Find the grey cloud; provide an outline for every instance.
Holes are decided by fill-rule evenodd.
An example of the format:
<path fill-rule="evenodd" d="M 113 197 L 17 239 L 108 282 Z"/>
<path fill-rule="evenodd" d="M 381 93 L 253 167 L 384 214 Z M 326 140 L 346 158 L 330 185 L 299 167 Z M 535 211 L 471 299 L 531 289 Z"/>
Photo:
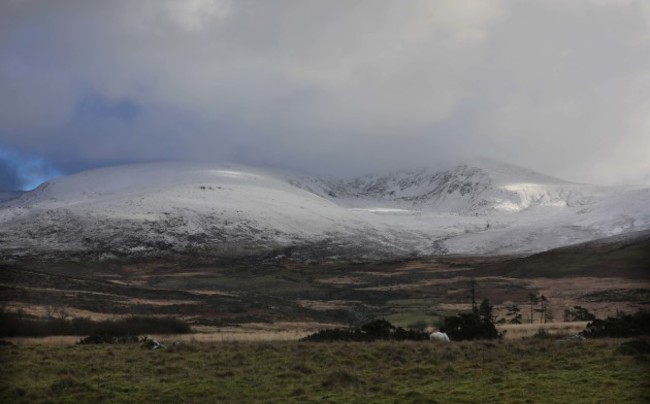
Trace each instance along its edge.
<path fill-rule="evenodd" d="M 88 167 L 123 162 L 163 159 L 227 160 L 340 174 L 425 165 L 478 154 L 515 163 L 571 180 L 601 183 L 641 180 L 650 172 L 650 100 L 650 32 L 643 1 L 598 2 L 522 1 L 441 2 L 435 1 L 227 1 L 223 0 L 161 1 L 70 1 L 47 2 L 24 0 L 0 4 L 0 92 L 13 95 L 0 109 L 0 139 L 4 144 L 43 155 L 63 167 Z"/>

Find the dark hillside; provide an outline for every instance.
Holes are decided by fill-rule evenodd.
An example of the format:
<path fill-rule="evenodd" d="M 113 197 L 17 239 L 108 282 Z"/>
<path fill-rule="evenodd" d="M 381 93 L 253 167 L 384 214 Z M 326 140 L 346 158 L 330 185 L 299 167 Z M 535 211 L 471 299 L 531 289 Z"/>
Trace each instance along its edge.
<path fill-rule="evenodd" d="M 552 278 L 575 277 L 619 277 L 643 280 L 650 280 L 650 231 L 643 231 L 620 236 L 616 236 L 548 251 L 521 258 L 484 265 L 483 270 L 499 275 L 520 278 L 530 278 L 543 277 Z"/>

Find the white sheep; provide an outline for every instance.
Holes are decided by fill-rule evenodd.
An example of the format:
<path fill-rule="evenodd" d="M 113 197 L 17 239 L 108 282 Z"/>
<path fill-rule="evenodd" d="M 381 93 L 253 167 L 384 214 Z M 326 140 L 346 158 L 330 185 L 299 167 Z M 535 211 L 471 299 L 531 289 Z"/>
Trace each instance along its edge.
<path fill-rule="evenodd" d="M 431 341 L 439 341 L 450 342 L 450 340 L 447 334 L 446 333 L 437 331 L 438 332 L 435 332 L 431 333 L 429 337 Z"/>

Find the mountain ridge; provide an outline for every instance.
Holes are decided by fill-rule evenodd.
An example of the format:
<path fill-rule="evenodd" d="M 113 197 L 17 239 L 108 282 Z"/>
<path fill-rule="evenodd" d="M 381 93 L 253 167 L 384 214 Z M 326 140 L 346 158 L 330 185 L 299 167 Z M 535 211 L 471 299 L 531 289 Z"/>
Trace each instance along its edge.
<path fill-rule="evenodd" d="M 308 251 L 303 257 L 371 257 L 429 255 L 453 253 L 486 254 L 513 253 L 531 253 L 617 234 L 650 228 L 650 188 L 626 187 L 603 187 L 569 182 L 512 165 L 484 161 L 480 164 L 461 164 L 448 170 L 437 171 L 424 169 L 406 170 L 347 179 L 328 179 L 291 173 L 282 173 L 234 164 L 155 163 L 97 169 L 51 180 L 34 190 L 9 199 L 0 199 L 0 255 L 17 255 L 41 252 L 92 251 L 99 256 L 151 254 L 196 250 L 237 257 L 249 254 L 268 254 L 288 248 Z"/>

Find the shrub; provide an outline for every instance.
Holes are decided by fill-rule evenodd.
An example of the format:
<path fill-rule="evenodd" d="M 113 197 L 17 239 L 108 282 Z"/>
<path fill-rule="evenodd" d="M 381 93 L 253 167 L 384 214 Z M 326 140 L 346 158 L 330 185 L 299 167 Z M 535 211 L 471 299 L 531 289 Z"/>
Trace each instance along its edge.
<path fill-rule="evenodd" d="M 341 329 L 331 329 L 321 330 L 304 338 L 304 341 L 318 342 L 331 341 L 348 341 L 367 342 L 379 340 L 428 340 L 429 334 L 421 331 L 397 327 L 385 320 L 376 320 L 365 324 L 359 328 Z"/>
<path fill-rule="evenodd" d="M 587 309 L 580 306 L 573 306 L 573 310 L 569 309 L 565 309 L 564 314 L 564 321 L 591 321 L 595 320 L 595 315 L 589 312 Z"/>
<path fill-rule="evenodd" d="M 103 335 L 95 334 L 81 339 L 76 343 L 80 345 L 101 344 L 122 344 L 146 342 L 148 339 L 147 337 L 127 336 L 117 336 Z"/>
<path fill-rule="evenodd" d="M 610 317 L 604 320 L 597 319 L 587 324 L 586 329 L 580 333 L 587 338 L 599 338 L 612 337 L 623 338 L 646 335 L 650 335 L 650 312 L 641 311 L 631 315 L 624 315 L 616 318 Z"/>
<path fill-rule="evenodd" d="M 44 318 L 28 317 L 14 313 L 0 311 L 0 337 L 12 337 L 17 336 L 38 337 L 52 335 L 99 335 L 122 336 L 152 333 L 159 334 L 171 334 L 190 333 L 191 329 L 189 325 L 180 319 L 164 317 L 149 317 L 135 316 L 114 320 L 96 321 L 86 318 L 76 318 L 72 319 L 60 318 Z"/>
<path fill-rule="evenodd" d="M 389 322 L 385 320 L 381 319 L 382 320 L 375 320 L 371 322 L 364 324 L 361 328 L 361 332 L 366 334 L 372 339 L 389 339 L 391 335 L 395 332 L 396 328 Z"/>
<path fill-rule="evenodd" d="M 489 317 L 482 317 L 477 313 L 462 313 L 455 316 L 445 318 L 443 327 L 441 327 L 441 331 L 446 332 L 451 340 L 459 341 L 463 340 L 494 339 L 499 338 L 499 334 L 491 318 Z"/>

